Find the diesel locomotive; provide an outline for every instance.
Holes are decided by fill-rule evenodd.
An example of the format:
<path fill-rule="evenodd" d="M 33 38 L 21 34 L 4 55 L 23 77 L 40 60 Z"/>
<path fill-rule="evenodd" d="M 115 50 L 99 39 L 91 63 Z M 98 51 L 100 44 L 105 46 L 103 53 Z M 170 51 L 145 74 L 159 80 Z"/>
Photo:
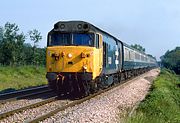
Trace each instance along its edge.
<path fill-rule="evenodd" d="M 135 76 L 157 66 L 156 60 L 152 57 L 131 47 L 115 37 L 99 28 L 87 22 L 81 21 L 60 21 L 55 24 L 53 29 L 48 33 L 47 43 L 46 60 L 46 66 L 47 72 L 46 77 L 48 81 L 49 87 L 55 90 L 59 95 L 71 94 L 76 96 L 83 95 L 87 95 L 91 93 L 100 89 L 106 88 L 112 85 L 130 77 Z"/>

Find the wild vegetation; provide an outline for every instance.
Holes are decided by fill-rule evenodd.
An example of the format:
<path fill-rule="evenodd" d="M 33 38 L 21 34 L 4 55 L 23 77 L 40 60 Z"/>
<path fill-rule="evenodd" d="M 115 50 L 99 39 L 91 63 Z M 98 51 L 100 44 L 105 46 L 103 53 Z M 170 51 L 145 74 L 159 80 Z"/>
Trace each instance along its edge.
<path fill-rule="evenodd" d="M 39 30 L 34 29 L 30 31 L 29 31 L 27 35 L 20 31 L 19 27 L 15 24 L 12 24 L 8 22 L 3 26 L 5 27 L 0 27 L 0 65 L 11 66 L 30 65 L 45 65 L 45 48 L 39 48 L 38 49 L 37 44 L 42 38 L 41 33 L 37 31 Z M 33 42 L 33 46 L 29 43 L 25 43 L 25 40 L 29 37 L 32 42 Z"/>
<path fill-rule="evenodd" d="M 145 100 L 141 103 L 135 112 L 131 117 L 127 119 L 127 123 L 179 123 L 180 121 L 180 76 L 178 76 L 173 72 L 167 69 L 163 69 L 160 74 L 158 78 L 154 81 L 153 85 L 152 85 L 150 93 L 146 96 Z"/>
<path fill-rule="evenodd" d="M 0 26 L 0 91 L 14 90 L 19 89 L 26 88 L 26 87 L 39 85 L 46 84 L 45 71 L 45 52 L 46 48 L 40 48 L 38 47 L 38 43 L 42 38 L 41 33 L 37 30 L 35 29 L 31 30 L 26 34 L 20 31 L 19 26 L 14 23 L 12 24 L 8 22 L 3 26 Z M 25 43 L 26 39 L 28 39 L 28 38 L 33 42 L 31 43 Z"/>
<path fill-rule="evenodd" d="M 180 74 L 180 47 L 176 47 L 175 49 L 170 51 L 169 50 L 164 54 L 166 55 L 161 56 L 162 65 L 167 68 L 172 70 L 178 74 Z"/>
<path fill-rule="evenodd" d="M 137 44 L 132 45 L 130 46 L 140 51 L 145 53 L 145 47 L 144 49 L 141 45 Z"/>
<path fill-rule="evenodd" d="M 37 66 L 39 67 L 31 66 L 25 66 L 13 67 L 7 66 L 5 67 L 1 66 L 0 69 L 0 92 L 18 90 L 16 89 L 21 89 L 26 88 L 31 86 L 35 86 L 47 84 L 47 81 L 45 75 L 46 74 L 45 67 Z"/>

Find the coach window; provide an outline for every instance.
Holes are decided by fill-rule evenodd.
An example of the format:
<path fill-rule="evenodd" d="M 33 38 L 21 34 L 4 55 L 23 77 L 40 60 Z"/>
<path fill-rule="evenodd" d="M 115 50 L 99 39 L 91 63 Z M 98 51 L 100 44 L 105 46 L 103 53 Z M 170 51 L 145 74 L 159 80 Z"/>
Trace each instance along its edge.
<path fill-rule="evenodd" d="M 132 53 L 129 49 L 129 60 L 132 60 Z"/>
<path fill-rule="evenodd" d="M 142 60 L 140 61 L 143 61 L 143 57 L 142 54 L 140 59 Z"/>
<path fill-rule="evenodd" d="M 96 48 L 99 48 L 99 34 L 96 34 Z"/>
<path fill-rule="evenodd" d="M 130 60 L 134 60 L 134 52 L 132 51 L 130 51 Z"/>
<path fill-rule="evenodd" d="M 129 52 L 127 48 L 125 48 L 125 60 L 127 60 L 128 62 L 129 58 Z"/>

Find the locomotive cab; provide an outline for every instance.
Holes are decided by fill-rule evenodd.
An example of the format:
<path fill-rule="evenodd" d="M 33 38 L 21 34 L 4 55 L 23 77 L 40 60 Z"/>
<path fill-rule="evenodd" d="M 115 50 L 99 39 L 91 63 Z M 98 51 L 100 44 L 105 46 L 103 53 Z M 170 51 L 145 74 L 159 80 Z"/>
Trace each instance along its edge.
<path fill-rule="evenodd" d="M 59 22 L 54 25 L 54 29 L 51 30 L 48 35 L 47 47 L 46 56 L 46 63 L 47 75 L 46 75 L 50 88 L 52 88 L 58 92 L 59 94 L 68 93 L 72 93 L 76 92 L 76 94 L 81 93 L 88 93 L 89 89 L 89 85 L 91 81 L 95 80 L 95 78 L 99 76 L 102 70 L 103 60 L 102 62 L 103 57 L 102 52 L 102 35 L 97 32 L 93 29 L 89 23 L 78 21 L 71 21 L 69 22 Z"/>

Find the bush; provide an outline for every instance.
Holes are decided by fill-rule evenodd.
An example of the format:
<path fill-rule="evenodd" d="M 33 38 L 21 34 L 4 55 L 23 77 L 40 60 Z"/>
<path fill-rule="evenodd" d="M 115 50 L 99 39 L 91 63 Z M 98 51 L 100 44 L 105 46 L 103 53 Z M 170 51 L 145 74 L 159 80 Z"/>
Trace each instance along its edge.
<path fill-rule="evenodd" d="M 180 74 L 180 47 L 176 47 L 175 49 L 171 51 L 167 51 L 164 56 L 161 56 L 162 64 L 163 66 L 174 71 L 178 74 Z"/>
<path fill-rule="evenodd" d="M 180 121 L 180 89 L 178 85 L 180 84 L 180 77 L 177 76 L 177 75 L 170 71 L 166 69 L 163 69 L 160 74 L 160 75 L 155 81 L 152 86 L 152 90 L 142 103 L 140 103 L 139 107 L 131 118 L 127 119 L 127 122 L 132 123 L 163 123 L 167 122 L 172 123 L 179 123 Z"/>

